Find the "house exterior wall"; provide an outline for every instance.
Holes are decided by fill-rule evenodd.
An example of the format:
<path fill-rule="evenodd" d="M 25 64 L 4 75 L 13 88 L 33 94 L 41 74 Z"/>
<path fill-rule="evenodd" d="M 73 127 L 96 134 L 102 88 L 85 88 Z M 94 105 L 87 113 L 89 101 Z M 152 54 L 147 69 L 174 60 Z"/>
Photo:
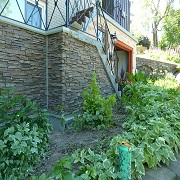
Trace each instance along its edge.
<path fill-rule="evenodd" d="M 71 113 L 79 108 L 79 105 L 82 101 L 81 95 L 83 89 L 89 86 L 91 79 L 93 70 L 98 74 L 98 83 L 101 89 L 103 96 L 107 96 L 115 92 L 110 82 L 96 46 L 90 44 L 72 37 L 69 33 L 63 31 L 49 35 L 31 31 L 15 26 L 1 22 L 0 23 L 0 87 L 15 87 L 18 94 L 23 94 L 31 99 L 39 102 L 43 108 L 47 108 L 47 94 L 48 96 L 48 103 L 49 111 L 55 113 L 59 112 L 58 111 L 57 105 L 62 105 L 66 115 L 67 114 Z M 48 80 L 48 93 L 47 90 L 47 78 Z M 49 46 L 45 46 L 47 42 Z M 47 71 L 47 66 L 48 64 L 48 74 Z"/>
<path fill-rule="evenodd" d="M 41 34 L 26 30 L 15 26 L 0 22 L 0 87 L 15 87 L 19 94 L 23 94 L 32 99 L 37 100 L 44 106 L 46 102 L 45 93 L 45 37 Z"/>
<path fill-rule="evenodd" d="M 130 36 L 129 36 L 125 30 L 124 31 L 120 29 L 114 24 L 109 21 L 108 20 L 108 25 L 109 29 L 112 34 L 115 32 L 116 32 L 117 38 L 120 41 L 129 46 L 133 48 L 132 53 L 132 72 L 135 72 L 136 66 L 136 47 L 137 41 Z"/>
<path fill-rule="evenodd" d="M 112 34 L 116 33 L 117 39 L 127 45 L 131 47 L 132 47 L 132 72 L 135 72 L 136 66 L 136 48 L 137 40 L 127 31 L 124 28 L 120 27 L 120 25 L 111 18 L 106 15 L 107 16 L 105 16 L 110 33 Z M 94 28 L 98 28 L 94 26 L 93 23 L 96 24 L 97 24 L 97 20 L 95 18 L 94 21 L 89 24 L 87 28 L 87 32 L 95 36 L 96 36 L 96 32 Z M 98 22 L 99 20 L 98 26 L 105 30 L 106 30 L 106 27 L 104 25 L 104 19 L 101 17 L 99 17 Z M 108 40 L 110 43 L 110 36 L 108 36 Z"/>
<path fill-rule="evenodd" d="M 62 105 L 65 111 L 65 113 L 69 114 L 78 109 L 79 105 L 82 101 L 81 95 L 84 88 L 88 87 L 92 76 L 92 72 L 95 71 L 98 76 L 97 80 L 101 89 L 103 96 L 105 96 L 115 93 L 110 82 L 107 75 L 102 62 L 99 54 L 95 46 L 91 45 L 87 43 L 76 39 L 66 32 L 60 32 L 49 36 L 49 81 L 49 109 L 53 112 L 57 112 L 57 105 Z"/>
<path fill-rule="evenodd" d="M 57 1 L 57 5 L 55 8 L 55 4 L 54 0 L 49 0 L 48 3 L 48 19 L 49 29 L 56 28 L 56 27 L 64 25 L 66 21 L 66 9 L 65 2 L 67 1 L 63 0 Z"/>
<path fill-rule="evenodd" d="M 48 3 L 48 19 L 49 29 L 55 28 L 62 25 L 66 24 L 66 0 L 61 0 L 57 1 L 57 5 L 55 8 L 55 4 L 54 0 L 49 0 Z M 79 1 L 77 2 L 73 0 L 69 0 L 69 19 L 71 22 L 72 18 L 72 17 L 76 17 L 76 12 L 78 12 L 82 10 L 84 10 L 88 8 L 93 6 L 94 3 L 95 5 L 95 0 L 86 0 L 85 2 L 83 1 Z M 51 20 L 51 18 L 52 14 L 53 16 Z M 50 25 L 49 23 L 50 21 Z"/>

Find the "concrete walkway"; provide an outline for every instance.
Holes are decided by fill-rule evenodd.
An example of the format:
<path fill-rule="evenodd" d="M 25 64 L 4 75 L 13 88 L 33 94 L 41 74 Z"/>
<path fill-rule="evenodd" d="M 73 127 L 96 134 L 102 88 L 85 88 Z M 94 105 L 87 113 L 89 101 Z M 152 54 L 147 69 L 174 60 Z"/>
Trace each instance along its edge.
<path fill-rule="evenodd" d="M 177 157 L 177 161 L 171 161 L 169 164 L 169 166 L 163 165 L 162 166 L 157 168 L 158 169 L 151 169 L 147 170 L 146 175 L 141 179 L 146 180 L 180 180 L 180 153 Z"/>

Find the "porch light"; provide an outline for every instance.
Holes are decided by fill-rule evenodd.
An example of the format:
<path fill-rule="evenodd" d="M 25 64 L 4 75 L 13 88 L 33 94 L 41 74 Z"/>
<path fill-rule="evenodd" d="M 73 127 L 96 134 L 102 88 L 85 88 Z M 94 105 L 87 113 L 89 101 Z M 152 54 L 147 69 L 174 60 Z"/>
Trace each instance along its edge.
<path fill-rule="evenodd" d="M 111 61 L 114 61 L 113 55 L 114 53 L 114 48 L 117 40 L 116 31 L 114 34 L 110 34 L 110 35 L 112 42 L 111 51 L 109 53 L 109 57 Z"/>
<path fill-rule="evenodd" d="M 117 40 L 116 31 L 115 33 L 110 35 L 110 36 L 112 40 L 113 45 L 115 45 Z"/>

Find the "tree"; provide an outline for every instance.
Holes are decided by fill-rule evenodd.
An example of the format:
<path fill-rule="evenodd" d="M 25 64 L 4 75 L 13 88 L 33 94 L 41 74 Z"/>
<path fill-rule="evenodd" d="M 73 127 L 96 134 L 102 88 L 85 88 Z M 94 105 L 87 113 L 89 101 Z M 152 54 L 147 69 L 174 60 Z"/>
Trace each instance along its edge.
<path fill-rule="evenodd" d="M 164 31 L 161 42 L 160 41 L 160 46 L 162 49 L 169 48 L 174 49 L 180 46 L 180 32 L 179 34 L 180 28 L 180 9 L 178 10 L 174 10 L 173 8 L 170 12 L 169 16 L 166 17 L 163 22 L 163 29 Z"/>
<path fill-rule="evenodd" d="M 0 15 L 7 16 L 8 14 L 12 12 L 10 11 L 10 4 L 12 3 L 10 1 L 7 1 L 7 0 L 0 0 L 0 13 L 2 13 L 2 14 L 0 14 Z M 5 10 L 4 7 L 5 7 Z M 3 9 L 3 12 L 2 12 Z M 5 6 L 6 6 L 6 7 Z"/>
<path fill-rule="evenodd" d="M 143 47 L 147 47 L 148 50 L 149 48 L 151 44 L 151 43 L 148 37 L 142 36 L 139 40 L 138 45 L 142 45 Z"/>
<path fill-rule="evenodd" d="M 151 16 L 152 20 L 151 18 L 152 27 L 153 39 L 153 45 L 154 47 L 158 47 L 158 31 L 160 30 L 159 28 L 160 24 L 165 17 L 168 16 L 170 10 L 172 6 L 174 0 L 143 0 L 144 3 L 146 8 L 150 8 Z"/>
<path fill-rule="evenodd" d="M 136 3 L 138 4 L 138 8 L 139 10 L 135 13 L 138 13 L 137 18 L 138 16 L 138 20 L 135 26 L 136 27 L 140 29 L 141 32 L 143 27 L 145 29 L 148 29 L 146 30 L 152 29 L 153 38 L 153 45 L 154 47 L 158 47 L 158 31 L 162 30 L 161 29 L 160 27 L 163 19 L 168 15 L 171 8 L 172 8 L 173 2 L 175 0 L 137 0 L 133 3 L 135 4 Z M 145 35 L 145 36 L 147 35 L 143 34 L 141 35 Z M 138 26 L 139 24 L 139 28 Z"/>

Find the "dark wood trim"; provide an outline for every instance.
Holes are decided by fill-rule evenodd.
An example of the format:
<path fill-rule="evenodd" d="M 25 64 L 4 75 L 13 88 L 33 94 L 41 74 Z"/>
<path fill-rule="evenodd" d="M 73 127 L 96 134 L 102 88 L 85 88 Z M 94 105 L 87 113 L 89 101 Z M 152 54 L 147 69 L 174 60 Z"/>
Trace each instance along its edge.
<path fill-rule="evenodd" d="M 124 50 L 128 52 L 128 73 L 132 73 L 132 56 L 133 48 L 126 44 L 121 41 L 117 40 L 116 43 L 115 47 L 116 51 L 120 50 L 120 49 Z"/>

